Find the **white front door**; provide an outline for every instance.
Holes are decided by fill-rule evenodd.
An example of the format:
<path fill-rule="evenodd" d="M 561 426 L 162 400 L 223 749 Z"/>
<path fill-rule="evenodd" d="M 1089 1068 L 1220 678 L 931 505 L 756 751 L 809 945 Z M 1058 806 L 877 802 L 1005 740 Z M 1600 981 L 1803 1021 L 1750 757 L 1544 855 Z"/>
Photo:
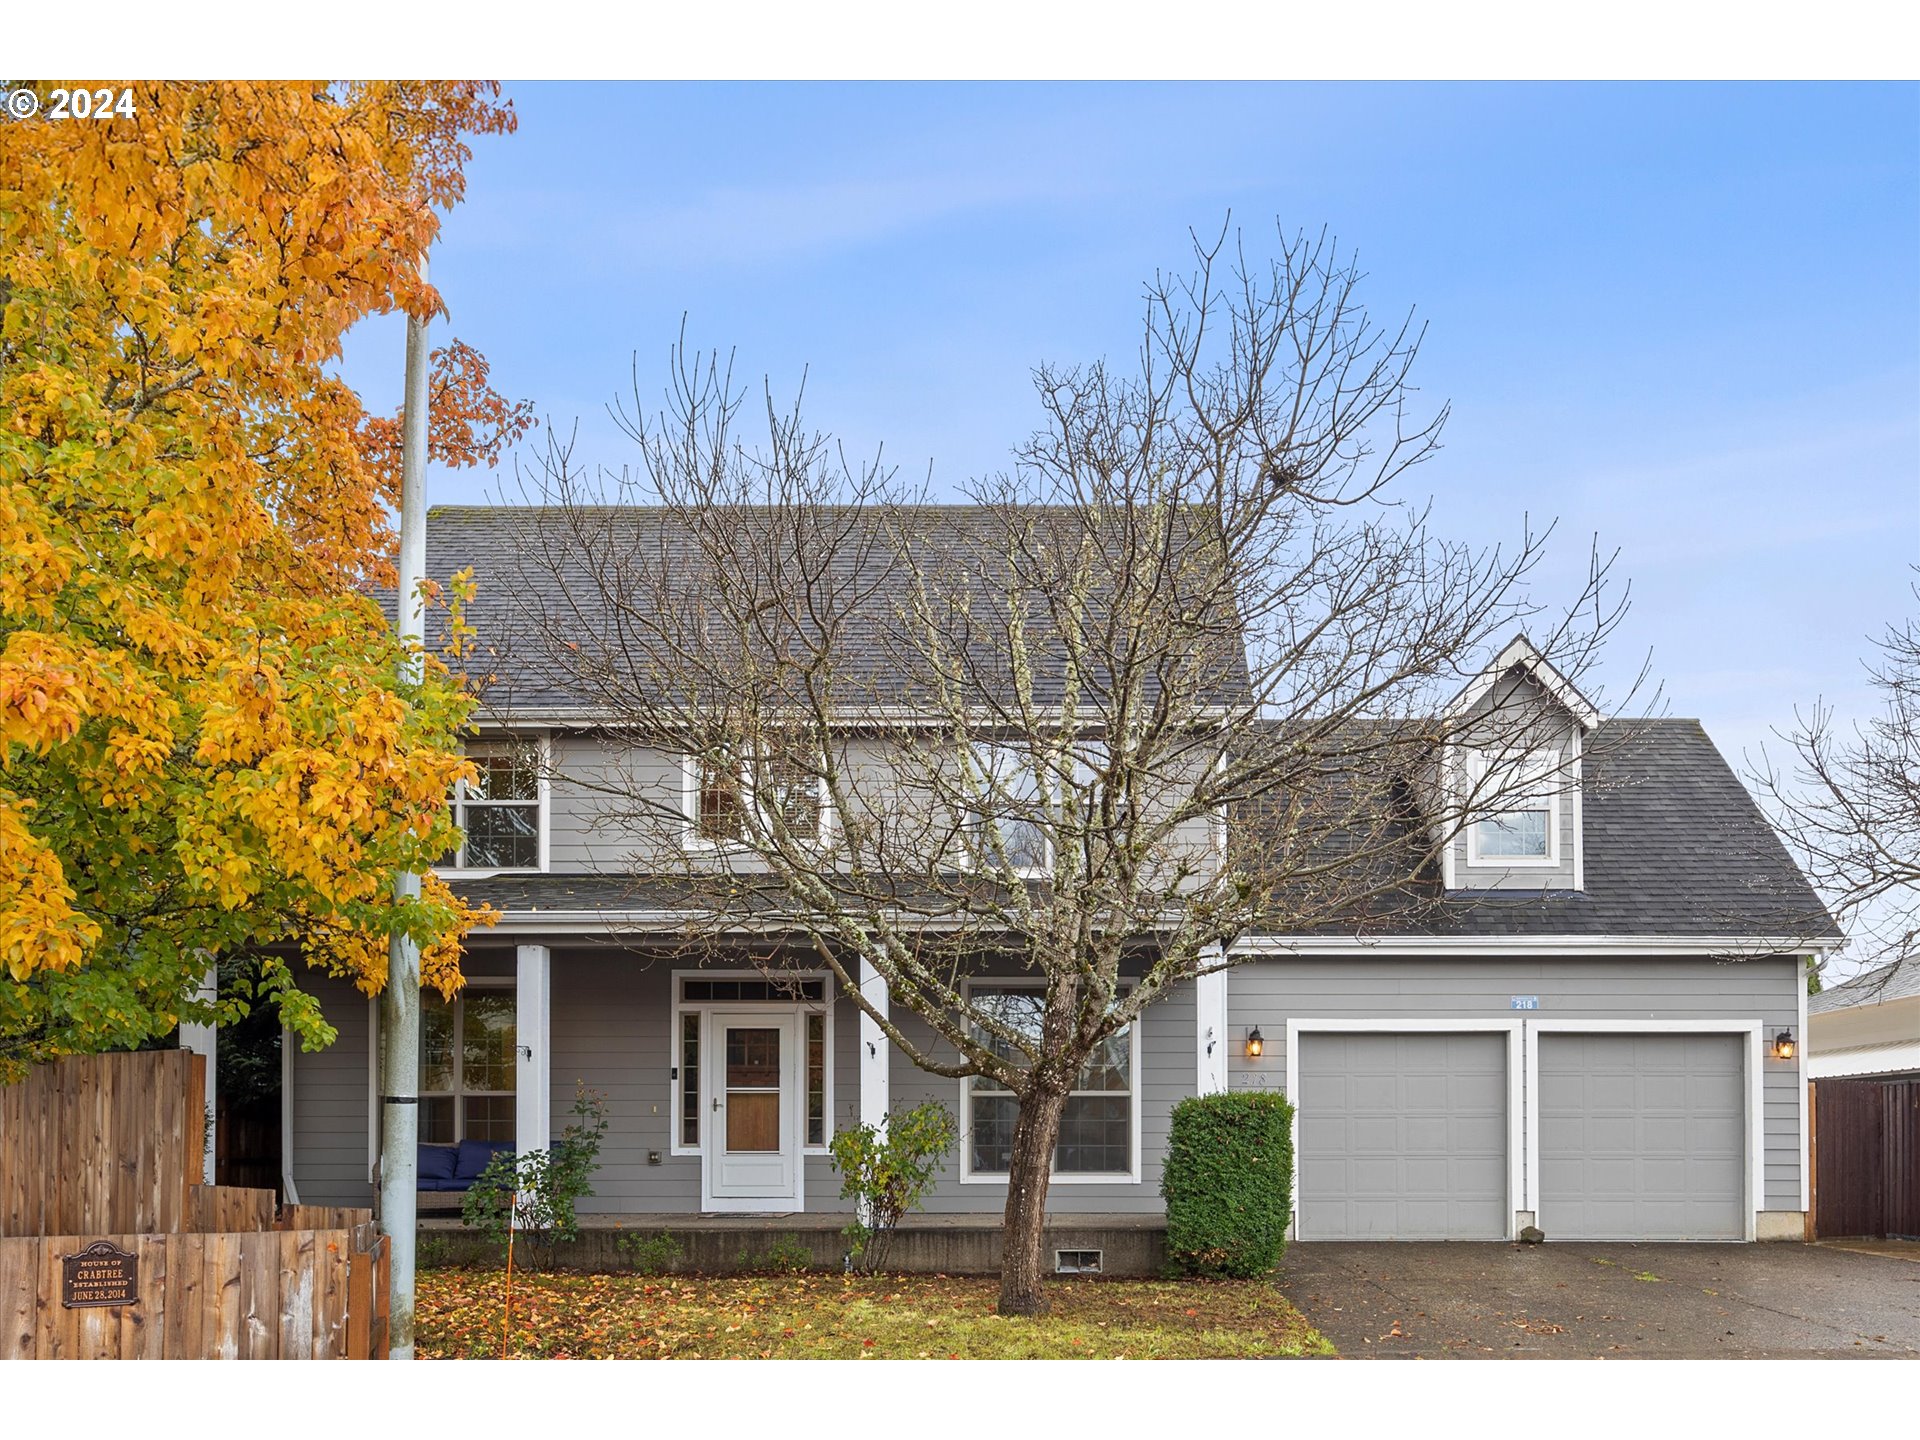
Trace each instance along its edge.
<path fill-rule="evenodd" d="M 715 1011 L 709 1013 L 709 1051 L 718 1063 L 710 1067 L 707 1134 L 703 1164 L 709 1209 L 745 1211 L 799 1208 L 801 1171 L 798 1116 L 800 1051 L 796 1011 Z"/>

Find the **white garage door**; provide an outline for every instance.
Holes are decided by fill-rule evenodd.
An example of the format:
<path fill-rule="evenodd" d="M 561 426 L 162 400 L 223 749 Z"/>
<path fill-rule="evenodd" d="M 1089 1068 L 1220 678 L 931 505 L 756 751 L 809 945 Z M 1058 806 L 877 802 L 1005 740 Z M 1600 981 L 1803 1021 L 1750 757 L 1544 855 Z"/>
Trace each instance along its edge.
<path fill-rule="evenodd" d="M 1538 1040 L 1539 1146 L 1538 1223 L 1550 1239 L 1659 1240 L 1739 1240 L 1745 1237 L 1746 1103 L 1742 1036 L 1734 1034 L 1542 1034 Z"/>
<path fill-rule="evenodd" d="M 1507 1236 L 1514 1206 L 1508 1194 L 1507 1038 L 1497 1033 L 1342 1033 L 1306 1031 L 1299 1034 L 1298 1089 L 1297 1234 L 1301 1240 L 1498 1240 Z"/>

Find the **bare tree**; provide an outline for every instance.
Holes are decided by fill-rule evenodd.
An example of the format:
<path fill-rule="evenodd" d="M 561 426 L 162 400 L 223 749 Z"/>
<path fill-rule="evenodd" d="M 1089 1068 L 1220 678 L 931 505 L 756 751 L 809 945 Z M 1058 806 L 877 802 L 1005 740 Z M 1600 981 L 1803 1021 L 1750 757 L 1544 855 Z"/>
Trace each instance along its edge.
<path fill-rule="evenodd" d="M 1880 702 L 1879 715 L 1844 728 L 1837 724 L 1833 707 L 1817 700 L 1807 712 L 1796 709 L 1794 728 L 1780 735 L 1792 754 L 1785 769 L 1776 766 L 1763 748 L 1760 768 L 1752 777 L 1814 886 L 1832 901 L 1839 921 L 1868 940 L 1866 958 L 1889 964 L 1880 983 L 1893 976 L 1892 963 L 1910 960 L 1920 937 L 1920 623 L 1910 619 L 1888 627 L 1876 644 L 1880 659 L 1866 664 L 1870 683 Z"/>
<path fill-rule="evenodd" d="M 1415 883 L 1464 824 L 1501 810 L 1504 768 L 1441 784 L 1440 747 L 1470 724 L 1478 750 L 1519 755 L 1543 720 L 1524 686 L 1500 690 L 1463 723 L 1446 706 L 1521 621 L 1563 676 L 1585 676 L 1614 621 L 1597 562 L 1576 602 L 1545 625 L 1522 591 L 1545 537 L 1529 532 L 1511 552 L 1444 544 L 1388 487 L 1435 450 L 1446 410 L 1414 419 L 1410 381 L 1420 330 L 1375 324 L 1358 298 L 1359 270 L 1328 238 L 1281 235 L 1272 261 L 1196 240 L 1192 272 L 1150 283 L 1137 366 L 1042 367 L 1033 377 L 1046 421 L 1003 473 L 968 485 L 965 504 L 934 506 L 877 460 L 860 465 L 769 397 L 757 443 L 741 438 L 746 413 L 727 367 L 677 348 L 665 409 L 620 408 L 639 457 L 628 473 L 584 475 L 556 443 L 537 477 L 520 556 L 530 652 L 520 657 L 607 725 L 611 745 L 693 756 L 696 813 L 656 773 L 610 761 L 599 780 L 609 815 L 651 838 L 634 849 L 635 876 L 677 875 L 702 902 L 681 904 L 685 942 L 719 951 L 753 928 L 817 957 L 910 1061 L 935 1075 L 980 1077 L 1011 1130 L 1002 1313 L 1043 1309 L 1041 1246 L 1051 1167 L 1069 1095 L 1169 988 L 1229 963 L 1236 936 L 1401 925 L 1437 888 Z M 981 988 L 969 978 L 1012 973 L 1032 989 Z M 863 970 L 887 986 L 887 1010 L 861 984 Z"/>

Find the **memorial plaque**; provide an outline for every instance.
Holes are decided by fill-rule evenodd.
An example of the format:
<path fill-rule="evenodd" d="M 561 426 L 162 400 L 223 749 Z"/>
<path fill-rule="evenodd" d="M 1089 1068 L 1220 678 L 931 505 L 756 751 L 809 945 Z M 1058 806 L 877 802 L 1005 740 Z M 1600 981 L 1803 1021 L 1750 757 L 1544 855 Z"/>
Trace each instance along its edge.
<path fill-rule="evenodd" d="M 79 1253 L 63 1256 L 62 1305 L 67 1308 L 125 1305 L 138 1303 L 138 1263 L 136 1254 L 121 1251 L 110 1241 L 95 1241 Z"/>

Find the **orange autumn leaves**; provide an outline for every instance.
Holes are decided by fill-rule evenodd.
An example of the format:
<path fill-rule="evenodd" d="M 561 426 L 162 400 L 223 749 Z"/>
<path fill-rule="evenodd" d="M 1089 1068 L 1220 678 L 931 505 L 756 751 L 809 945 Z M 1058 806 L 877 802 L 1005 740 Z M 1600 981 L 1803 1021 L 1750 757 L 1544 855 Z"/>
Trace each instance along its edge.
<path fill-rule="evenodd" d="M 1332 1354 L 1332 1348 L 1270 1281 L 1082 1280 L 1053 1287 L 1048 1317 L 1012 1318 L 996 1315 L 997 1282 L 989 1279 L 919 1274 L 859 1276 L 812 1272 L 722 1276 L 515 1272 L 509 1315 L 506 1278 L 500 1269 L 426 1268 L 418 1277 L 416 1352 L 420 1358 L 743 1359 L 1276 1358 Z"/>
<path fill-rule="evenodd" d="M 463 190 L 469 137 L 512 130 L 513 113 L 489 84 L 139 84 L 132 120 L 0 124 L 0 855 L 0 1071 L 59 1053 L 137 1043 L 198 1012 L 190 995 L 210 956 L 275 946 L 377 989 L 392 933 L 413 934 L 432 982 L 457 986 L 459 938 L 478 917 L 436 882 L 406 905 L 390 897 L 392 871 L 429 866 L 455 839 L 445 805 L 471 700 L 441 662 L 412 688 L 397 680 L 399 645 L 365 588 L 391 579 L 391 507 L 398 497 L 397 427 L 327 371 L 349 326 L 369 314 L 440 307 L 414 264 Z M 531 419 L 491 389 L 484 359 L 457 341 L 436 352 L 431 423 L 434 457 L 448 464 L 492 463 Z M 325 1024 L 276 958 L 265 979 L 306 1041 L 327 1039 Z M 455 610 L 472 587 L 462 582 L 444 597 Z"/>

